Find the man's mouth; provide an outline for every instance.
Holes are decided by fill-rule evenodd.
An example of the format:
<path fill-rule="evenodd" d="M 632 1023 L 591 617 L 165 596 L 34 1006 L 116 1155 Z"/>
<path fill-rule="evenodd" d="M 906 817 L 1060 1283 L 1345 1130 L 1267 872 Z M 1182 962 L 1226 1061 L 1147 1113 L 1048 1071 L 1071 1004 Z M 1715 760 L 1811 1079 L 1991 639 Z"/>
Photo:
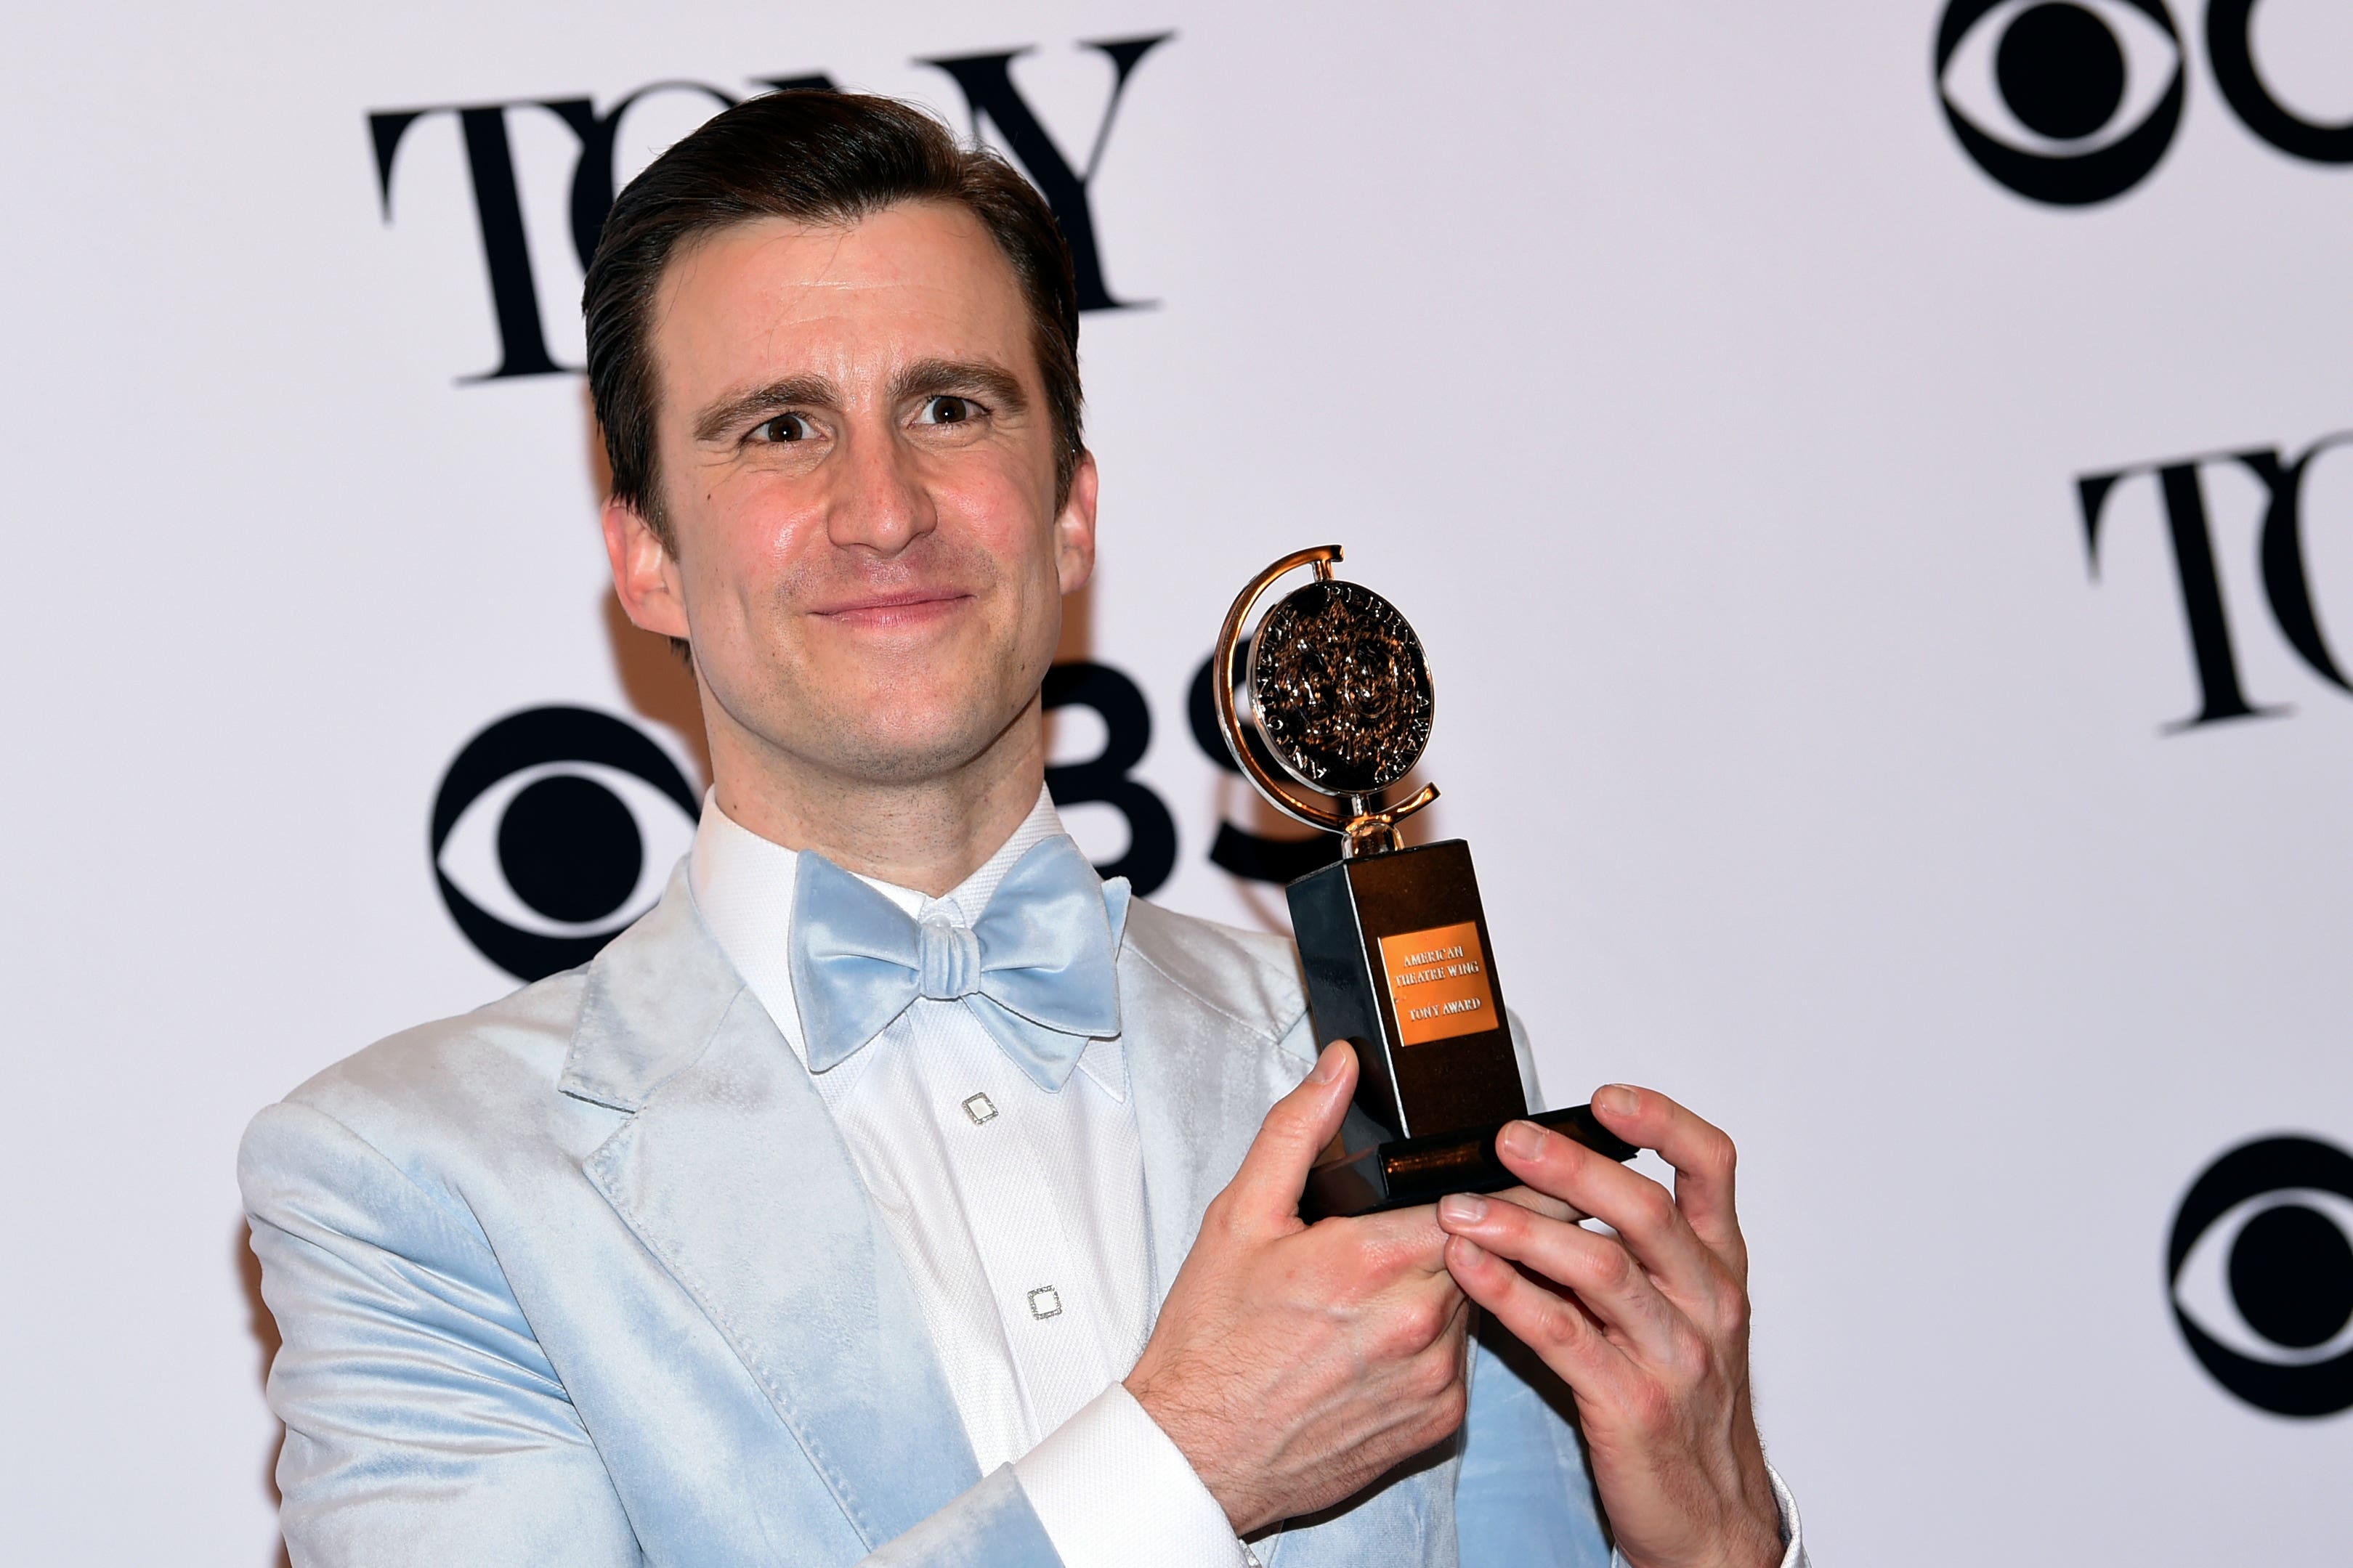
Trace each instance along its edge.
<path fill-rule="evenodd" d="M 972 599 L 970 594 L 957 589 L 926 588 L 856 595 L 817 607 L 812 613 L 835 624 L 881 629 L 908 628 L 924 626 L 944 618 Z"/>

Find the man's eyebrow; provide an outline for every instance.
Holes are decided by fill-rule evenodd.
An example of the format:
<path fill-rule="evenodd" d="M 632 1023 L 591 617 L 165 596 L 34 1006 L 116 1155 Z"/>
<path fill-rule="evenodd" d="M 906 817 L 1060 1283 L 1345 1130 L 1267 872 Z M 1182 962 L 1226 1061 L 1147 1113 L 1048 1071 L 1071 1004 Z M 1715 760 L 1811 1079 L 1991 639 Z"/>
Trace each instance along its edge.
<path fill-rule="evenodd" d="M 975 392 L 997 405 L 1005 413 L 1025 412 L 1029 402 L 1017 377 L 1008 369 L 991 363 L 929 359 L 913 363 L 895 375 L 892 385 L 893 402 L 903 402 L 911 398 L 961 392 Z"/>
<path fill-rule="evenodd" d="M 832 385 L 820 377 L 791 376 L 730 397 L 705 409 L 695 420 L 692 434 L 697 441 L 712 441 L 728 434 L 737 425 L 751 416 L 795 405 L 829 407 L 837 402 Z"/>

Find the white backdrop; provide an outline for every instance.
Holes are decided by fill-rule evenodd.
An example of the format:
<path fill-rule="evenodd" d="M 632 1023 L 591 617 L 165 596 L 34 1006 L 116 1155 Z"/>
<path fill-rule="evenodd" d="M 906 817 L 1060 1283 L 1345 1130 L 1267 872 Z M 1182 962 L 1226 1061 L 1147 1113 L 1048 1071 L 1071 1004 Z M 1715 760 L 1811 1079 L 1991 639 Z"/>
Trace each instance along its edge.
<path fill-rule="evenodd" d="M 1135 775 L 1174 815 L 1173 906 L 1261 921 L 1281 898 L 1208 862 L 1220 814 L 1253 820 L 1187 724 L 1187 689 L 1234 587 L 1275 553 L 1330 539 L 1417 623 L 1439 668 L 1438 826 L 1478 850 L 1499 962 L 1556 1103 L 1620 1077 L 1665 1087 L 1736 1131 L 1755 1257 L 1760 1416 L 1823 1563 L 2328 1561 L 2353 1530 L 2353 1424 L 2257 1409 L 2200 1367 L 2176 1321 L 2166 1247 L 2183 1193 L 2226 1149 L 2281 1132 L 2353 1144 L 2351 698 L 2297 649 L 2258 555 L 2266 490 L 2228 457 L 2198 467 L 2220 596 L 2193 642 L 2157 476 L 2132 473 L 2105 495 L 2094 574 L 2079 479 L 2221 453 L 2296 453 L 2353 423 L 2353 168 L 2280 150 L 2224 99 L 2199 1 L 2089 0 L 2036 22 L 2003 0 L 1954 51 L 1945 92 L 1990 136 L 2075 162 L 2154 115 L 2178 60 L 2187 98 L 2160 163 L 2113 200 L 2068 207 L 2006 189 L 1975 163 L 1939 101 L 1936 0 L 1436 7 L 1163 1 L 839 9 L 481 3 L 329 11 L 272 3 L 19 10 L 0 58 L 8 375 L 0 403 L 13 525 L 5 813 L 6 1284 L 0 1309 L 0 1512 L 13 1561 L 267 1564 L 277 1550 L 267 1472 L 277 1445 L 231 1163 L 250 1112 L 368 1039 L 512 985 L 458 930 L 436 884 L 427 818 L 451 758 L 503 714 L 560 705 L 623 716 L 701 778 L 679 670 L 617 621 L 604 580 L 584 385 L 571 374 L 470 381 L 501 356 L 459 119 L 433 112 L 406 126 L 383 203 L 369 113 L 503 102 L 549 353 L 579 363 L 567 194 L 579 141 L 542 102 L 815 74 L 970 113 L 942 59 L 1029 47 L 1011 79 L 1073 165 L 1096 139 L 1113 71 L 1095 42 L 1175 34 L 1135 63 L 1086 193 L 1114 310 L 1087 315 L 1082 350 L 1103 485 L 1103 571 L 1072 650 L 1133 679 L 1153 725 Z M 2251 36 L 2265 90 L 2315 126 L 2353 119 L 2353 10 L 2339 0 L 2263 0 Z M 2126 79 L 2083 138 L 2037 137 L 2030 33 L 2001 74 L 2006 27 L 2081 42 L 2084 14 L 2118 39 Z M 2353 453 L 2314 460 L 2301 499 L 2316 637 L 2353 612 Z M 2212 1320 L 2250 1300 L 2207 1247 L 2186 1309 L 2260 1361 L 2326 1362 Z M 624 176 L 712 106 L 681 91 L 644 100 L 617 135 Z M 441 861 L 483 903 L 500 899 L 487 816 Z M 2216 705 L 2216 625 L 2253 717 L 2168 729 Z M 2336 1300 L 2327 1247 L 2286 1268 L 2309 1317 Z M 1056 742 L 1065 762 L 1102 750 L 1107 727 L 1071 710 Z M 1071 818 L 1104 859 L 1127 832 L 1100 803 Z M 649 858 L 680 843 L 683 818 L 642 795 Z M 2078 69 L 2042 115 L 2106 100 Z"/>

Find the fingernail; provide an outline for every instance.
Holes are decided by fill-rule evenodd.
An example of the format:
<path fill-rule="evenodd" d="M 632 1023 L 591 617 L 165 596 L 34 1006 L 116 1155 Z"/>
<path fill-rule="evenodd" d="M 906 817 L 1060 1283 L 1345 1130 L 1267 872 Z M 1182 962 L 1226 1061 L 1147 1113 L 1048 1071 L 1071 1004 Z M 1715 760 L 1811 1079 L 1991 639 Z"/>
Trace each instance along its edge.
<path fill-rule="evenodd" d="M 1450 1237 L 1449 1249 L 1458 1251 L 1460 1262 L 1466 1267 L 1475 1266 L 1486 1257 L 1485 1250 L 1465 1237 L 1456 1236 Z"/>
<path fill-rule="evenodd" d="M 1440 1199 L 1438 1208 L 1441 1219 L 1457 1223 L 1472 1224 L 1483 1219 L 1491 1207 L 1485 1198 L 1472 1194 L 1453 1194 Z"/>
<path fill-rule="evenodd" d="M 1341 1056 L 1337 1042 L 1324 1048 L 1310 1076 L 1318 1084 L 1329 1084 L 1339 1076 L 1341 1069 Z"/>
<path fill-rule="evenodd" d="M 1534 1159 L 1543 1152 L 1551 1136 L 1546 1130 L 1531 1122 L 1517 1121 L 1508 1124 L 1500 1134 L 1500 1143 L 1505 1152 L 1525 1159 Z"/>
<path fill-rule="evenodd" d="M 1641 1098 L 1639 1091 L 1630 1086 L 1613 1084 L 1598 1090 L 1593 1100 L 1596 1108 L 1618 1116 L 1631 1116 L 1640 1110 Z"/>

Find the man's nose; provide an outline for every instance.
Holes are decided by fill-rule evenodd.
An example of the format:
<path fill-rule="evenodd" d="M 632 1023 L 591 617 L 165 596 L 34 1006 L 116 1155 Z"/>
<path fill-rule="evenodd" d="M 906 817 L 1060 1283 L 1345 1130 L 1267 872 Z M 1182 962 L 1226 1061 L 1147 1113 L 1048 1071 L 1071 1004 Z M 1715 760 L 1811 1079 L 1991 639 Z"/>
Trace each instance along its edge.
<path fill-rule="evenodd" d="M 867 549 L 885 557 L 895 555 L 937 527 L 936 508 L 917 469 L 914 458 L 891 429 L 857 428 L 844 447 L 828 518 L 828 538 L 837 547 Z"/>

